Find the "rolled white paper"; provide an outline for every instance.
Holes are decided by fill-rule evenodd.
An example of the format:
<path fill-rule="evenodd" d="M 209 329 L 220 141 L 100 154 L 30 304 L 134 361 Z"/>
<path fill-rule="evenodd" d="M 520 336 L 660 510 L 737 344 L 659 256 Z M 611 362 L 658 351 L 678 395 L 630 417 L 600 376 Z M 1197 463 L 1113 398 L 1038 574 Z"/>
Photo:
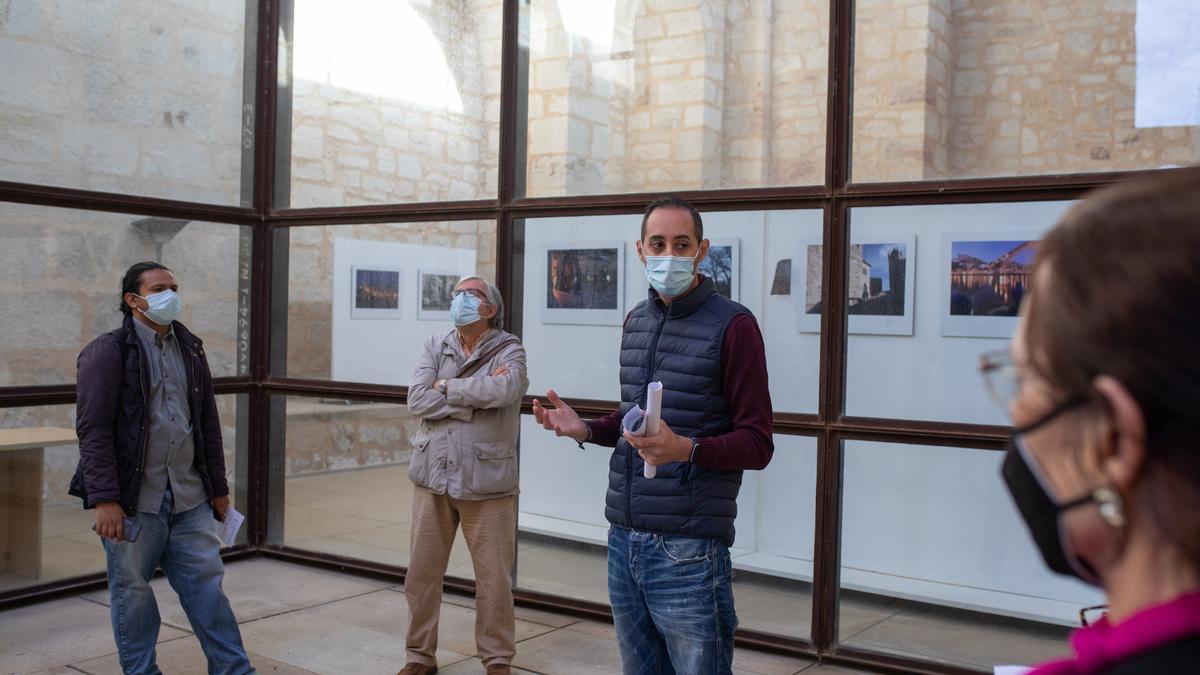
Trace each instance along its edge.
<path fill-rule="evenodd" d="M 647 404 L 644 425 L 645 435 L 652 435 L 658 432 L 661 413 L 663 386 L 660 380 L 648 385 L 646 400 Z M 644 462 L 643 474 L 645 478 L 655 478 L 657 467 Z"/>

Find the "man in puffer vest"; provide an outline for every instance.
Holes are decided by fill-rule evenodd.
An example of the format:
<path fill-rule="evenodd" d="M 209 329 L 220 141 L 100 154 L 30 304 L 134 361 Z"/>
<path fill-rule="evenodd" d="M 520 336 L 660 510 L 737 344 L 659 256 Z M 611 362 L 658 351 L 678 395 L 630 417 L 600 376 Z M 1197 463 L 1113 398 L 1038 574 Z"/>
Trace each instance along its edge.
<path fill-rule="evenodd" d="M 733 545 L 736 502 L 744 470 L 763 470 L 773 454 L 772 417 L 763 340 L 756 321 L 747 308 L 718 294 L 713 281 L 696 272 L 709 249 L 699 213 L 685 201 L 667 196 L 651 203 L 645 210 L 638 249 L 650 287 L 647 298 L 626 316 L 620 355 L 621 408 L 606 417 L 584 421 L 551 390 L 546 393 L 551 408 L 534 401 L 535 419 L 556 435 L 615 448 L 611 457 L 605 512 L 611 524 L 608 541 L 609 594 L 625 673 L 730 673 L 736 617 L 732 593 L 729 547 Z M 664 390 L 658 433 L 635 437 L 622 429 L 622 417 L 636 405 L 645 408 L 648 383 L 661 380 Z M 655 466 L 656 477 L 644 478 L 643 464 Z"/>

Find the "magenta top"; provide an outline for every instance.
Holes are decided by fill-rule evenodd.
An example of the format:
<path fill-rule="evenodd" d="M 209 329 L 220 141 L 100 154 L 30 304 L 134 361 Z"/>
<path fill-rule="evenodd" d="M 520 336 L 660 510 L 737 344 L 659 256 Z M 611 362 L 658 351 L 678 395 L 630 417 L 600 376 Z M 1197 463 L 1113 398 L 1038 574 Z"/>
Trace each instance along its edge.
<path fill-rule="evenodd" d="M 1191 636 L 1200 636 L 1200 592 L 1192 592 L 1171 601 L 1144 609 L 1118 624 L 1113 625 L 1106 616 L 1091 626 L 1077 630 L 1071 635 L 1071 643 L 1075 653 L 1074 657 L 1044 664 L 1034 669 L 1030 675 L 1083 675 L 1100 672 L 1129 658 Z"/>

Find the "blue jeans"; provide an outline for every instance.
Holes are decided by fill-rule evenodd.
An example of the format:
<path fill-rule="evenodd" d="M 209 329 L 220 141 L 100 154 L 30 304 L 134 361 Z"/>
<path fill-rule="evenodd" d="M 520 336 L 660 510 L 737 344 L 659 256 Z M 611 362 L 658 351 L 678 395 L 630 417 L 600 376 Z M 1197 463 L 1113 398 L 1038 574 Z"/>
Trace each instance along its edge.
<path fill-rule="evenodd" d="M 207 658 L 209 673 L 235 675 L 254 672 L 244 649 L 236 619 L 222 588 L 224 568 L 219 555 L 220 541 L 216 534 L 212 508 L 208 502 L 186 512 L 172 514 L 172 497 L 169 488 L 158 513 L 139 512 L 131 518 L 143 525 L 136 542 L 104 540 L 111 602 L 111 618 L 120 664 L 125 673 L 159 675 L 155 649 L 161 622 L 157 605 L 150 583 L 156 566 L 160 565 L 176 593 Z"/>
<path fill-rule="evenodd" d="M 718 540 L 656 534 L 612 526 L 608 536 L 608 586 L 623 668 L 625 675 L 660 674 L 700 675 L 732 673 L 733 637 L 737 622 L 731 586 L 732 569 L 728 548 Z"/>

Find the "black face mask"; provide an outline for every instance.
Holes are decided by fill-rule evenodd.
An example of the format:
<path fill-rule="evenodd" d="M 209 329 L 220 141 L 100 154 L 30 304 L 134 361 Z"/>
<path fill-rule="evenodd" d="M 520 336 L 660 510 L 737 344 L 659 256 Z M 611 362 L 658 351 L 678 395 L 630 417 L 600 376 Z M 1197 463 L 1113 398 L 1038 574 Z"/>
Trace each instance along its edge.
<path fill-rule="evenodd" d="M 1060 504 L 1054 500 L 1048 482 L 1039 469 L 1021 437 L 1046 424 L 1069 408 L 1079 404 L 1080 400 L 1072 400 L 1055 408 L 1041 419 L 1025 427 L 1014 430 L 1009 442 L 1001 474 L 1046 565 L 1054 572 L 1075 577 L 1097 586 L 1101 582 L 1093 569 L 1076 555 L 1070 545 L 1061 516 L 1069 510 L 1094 501 L 1091 494 Z"/>

